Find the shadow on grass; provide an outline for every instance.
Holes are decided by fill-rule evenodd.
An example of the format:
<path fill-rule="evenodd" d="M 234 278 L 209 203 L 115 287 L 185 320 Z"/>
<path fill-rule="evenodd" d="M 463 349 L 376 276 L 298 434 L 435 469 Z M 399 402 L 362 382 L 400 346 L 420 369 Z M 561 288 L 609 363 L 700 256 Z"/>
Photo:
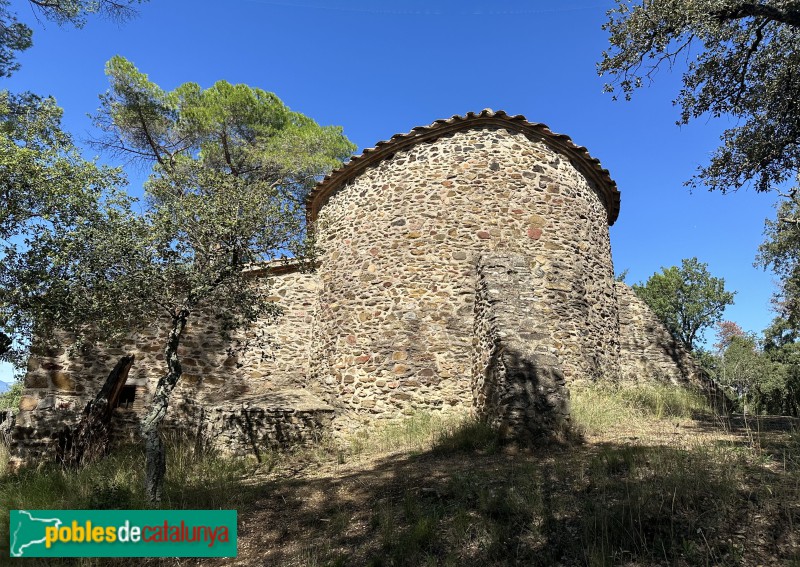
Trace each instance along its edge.
<path fill-rule="evenodd" d="M 370 565 L 554 565 L 606 565 L 634 562 L 638 564 L 732 565 L 795 560 L 800 507 L 783 505 L 797 485 L 761 470 L 755 471 L 735 454 L 652 447 L 606 445 L 589 448 L 553 449 L 534 455 L 479 454 L 474 451 L 435 450 L 428 454 L 378 461 L 373 468 L 322 479 L 275 482 L 257 488 L 252 505 L 243 515 L 242 533 L 267 564 Z"/>
<path fill-rule="evenodd" d="M 718 565 L 785 564 L 800 560 L 798 474 L 756 467 L 739 452 L 711 446 L 694 450 L 613 444 L 541 448 L 525 454 L 509 454 L 490 431 L 479 425 L 468 424 L 445 435 L 429 452 L 382 457 L 369 462 L 326 466 L 313 478 L 289 478 L 212 486 L 202 472 L 185 479 L 180 492 L 172 492 L 174 504 L 192 506 L 204 492 L 213 492 L 214 507 L 239 509 L 239 558 L 225 560 L 137 560 L 141 565 L 216 564 L 261 565 L 603 565 L 626 564 Z M 65 562 L 55 564 L 127 564 L 124 560 Z M 0 486 L 15 482 L 14 477 L 6 477 Z"/>
<path fill-rule="evenodd" d="M 780 463 L 785 468 L 800 470 L 800 419 L 787 416 L 745 416 L 741 414 L 713 415 L 708 414 L 694 416 L 694 422 L 700 429 L 710 432 L 723 430 L 729 433 L 732 440 L 719 440 L 718 445 L 732 445 L 742 450 L 754 451 L 763 460 L 771 460 L 776 463 Z"/>

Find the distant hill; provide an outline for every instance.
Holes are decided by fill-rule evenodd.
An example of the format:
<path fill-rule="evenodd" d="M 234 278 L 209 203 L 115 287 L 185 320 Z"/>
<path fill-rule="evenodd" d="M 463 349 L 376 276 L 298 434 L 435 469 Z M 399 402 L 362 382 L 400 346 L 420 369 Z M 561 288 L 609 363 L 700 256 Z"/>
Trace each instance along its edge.
<path fill-rule="evenodd" d="M 0 393 L 7 391 L 10 387 L 10 384 L 5 382 L 0 381 Z"/>

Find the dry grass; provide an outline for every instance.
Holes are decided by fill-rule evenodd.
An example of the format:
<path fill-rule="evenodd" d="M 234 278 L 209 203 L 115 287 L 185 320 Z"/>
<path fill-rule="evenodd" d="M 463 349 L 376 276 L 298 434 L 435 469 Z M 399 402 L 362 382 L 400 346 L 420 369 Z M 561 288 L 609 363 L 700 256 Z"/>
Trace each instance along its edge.
<path fill-rule="evenodd" d="M 244 565 L 259 561 L 290 565 L 620 565 L 747 565 L 800 564 L 800 544 L 797 527 L 800 516 L 800 439 L 790 420 L 765 418 L 745 425 L 740 419 L 716 417 L 701 395 L 668 385 L 615 388 L 591 386 L 572 391 L 573 421 L 585 441 L 570 447 L 543 448 L 532 454 L 503 450 L 494 433 L 467 418 L 443 428 L 433 417 L 417 416 L 387 432 L 373 431 L 363 446 L 327 465 L 323 459 L 289 479 L 281 473 L 270 477 L 260 508 L 247 514 L 255 525 L 280 524 L 282 530 L 251 530 L 244 524 L 240 559 L 228 563 Z M 268 502 L 279 498 L 284 506 L 280 512 L 267 511 Z"/>
<path fill-rule="evenodd" d="M 192 489 L 170 487 L 171 507 L 236 507 L 239 511 L 239 558 L 223 560 L 145 560 L 144 565 L 433 565 L 800 565 L 800 433 L 790 419 L 764 418 L 744 424 L 740 418 L 717 418 L 697 395 L 668 387 L 621 389 L 589 387 L 572 391 L 573 417 L 584 440 L 571 446 L 542 448 L 523 453 L 502 445 L 492 431 L 464 416 L 415 415 L 403 422 L 389 424 L 337 440 L 330 439 L 316 448 L 273 454 L 259 465 L 190 452 L 177 453 L 170 464 Z M 106 490 L 112 503 L 136 504 L 140 481 L 138 470 L 141 454 L 130 457 L 117 456 L 92 471 L 73 473 L 45 470 L 0 480 L 0 501 L 5 506 L 84 507 L 93 492 L 83 486 L 99 486 L 103 478 L 128 497 Z M 108 564 L 86 559 L 80 565 Z M 63 492 L 77 492 L 65 502 Z"/>
<path fill-rule="evenodd" d="M 659 421 L 674 419 L 688 419 L 712 415 L 713 412 L 702 395 L 694 391 L 666 384 L 653 384 L 649 385 L 636 384 L 627 386 L 607 385 L 590 385 L 574 388 L 571 392 L 572 417 L 576 427 L 582 433 L 595 434 L 607 431 L 621 425 L 628 428 L 639 426 L 645 427 Z"/>

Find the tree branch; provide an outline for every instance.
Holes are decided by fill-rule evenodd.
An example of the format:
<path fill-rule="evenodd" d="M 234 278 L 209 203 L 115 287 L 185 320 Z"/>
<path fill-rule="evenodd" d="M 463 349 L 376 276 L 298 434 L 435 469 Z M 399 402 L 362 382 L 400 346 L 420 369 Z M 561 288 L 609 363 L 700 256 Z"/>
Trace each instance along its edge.
<path fill-rule="evenodd" d="M 763 30 L 770 21 L 771 20 L 766 19 L 755 29 L 755 38 L 747 51 L 740 75 L 740 80 L 739 89 L 736 95 L 734 106 L 738 108 L 742 96 L 746 89 L 746 78 L 752 56 L 755 53 L 763 39 Z"/>
<path fill-rule="evenodd" d="M 141 106 L 137 105 L 136 108 L 137 115 L 139 119 L 146 139 L 153 152 L 154 156 L 160 165 L 167 171 L 168 167 L 160 153 L 161 149 L 152 137 L 148 128 L 147 123 L 142 111 Z"/>
<path fill-rule="evenodd" d="M 711 13 L 712 17 L 716 18 L 718 21 L 723 22 L 751 17 L 761 17 L 765 18 L 769 21 L 776 21 L 794 27 L 800 28 L 800 10 L 794 9 L 781 10 L 772 6 L 753 2 L 747 2 L 734 7 L 718 10 Z"/>
<path fill-rule="evenodd" d="M 231 172 L 235 177 L 239 177 L 239 170 L 234 166 L 229 149 L 227 132 L 224 126 L 220 135 L 221 140 L 223 148 L 225 160 L 229 167 Z"/>
<path fill-rule="evenodd" d="M 76 17 L 80 17 L 81 12 L 89 13 L 96 12 L 101 12 L 114 19 L 121 20 L 126 20 L 136 15 L 136 10 L 130 6 L 136 0 L 99 0 L 94 7 L 79 7 L 80 12 L 76 14 L 69 10 L 69 6 L 65 8 L 65 4 L 64 0 L 28 0 L 30 5 L 35 6 L 44 12 L 49 10 L 58 15 L 58 17 L 73 21 Z"/>

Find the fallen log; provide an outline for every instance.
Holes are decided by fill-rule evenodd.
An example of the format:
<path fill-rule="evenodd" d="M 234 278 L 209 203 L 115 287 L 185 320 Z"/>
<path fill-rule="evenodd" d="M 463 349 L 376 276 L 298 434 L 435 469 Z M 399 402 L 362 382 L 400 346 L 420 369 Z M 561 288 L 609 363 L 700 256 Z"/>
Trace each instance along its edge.
<path fill-rule="evenodd" d="M 59 434 L 57 456 L 58 461 L 68 467 L 76 467 L 93 462 L 105 456 L 108 452 L 111 430 L 111 419 L 113 410 L 117 405 L 121 393 L 135 358 L 132 354 L 121 358 L 107 378 L 103 386 L 93 400 L 89 401 L 83 411 L 80 421 L 73 427 L 65 429 Z"/>

